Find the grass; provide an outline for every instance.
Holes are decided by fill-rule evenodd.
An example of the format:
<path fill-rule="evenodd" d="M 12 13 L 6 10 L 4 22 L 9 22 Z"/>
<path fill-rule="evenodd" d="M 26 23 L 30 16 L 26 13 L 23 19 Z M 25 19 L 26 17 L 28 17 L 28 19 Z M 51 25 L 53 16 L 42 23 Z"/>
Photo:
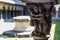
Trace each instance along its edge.
<path fill-rule="evenodd" d="M 55 35 L 54 36 L 54 40 L 60 40 L 60 20 L 52 20 L 52 23 L 55 24 L 56 24 Z"/>

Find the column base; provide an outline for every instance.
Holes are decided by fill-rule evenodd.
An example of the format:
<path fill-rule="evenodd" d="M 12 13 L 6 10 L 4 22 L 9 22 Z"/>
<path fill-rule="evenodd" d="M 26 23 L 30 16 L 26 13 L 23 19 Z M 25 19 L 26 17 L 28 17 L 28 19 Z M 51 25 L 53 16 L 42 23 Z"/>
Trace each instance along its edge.
<path fill-rule="evenodd" d="M 35 39 L 33 40 L 48 40 L 48 37 L 39 36 L 41 37 L 37 36 L 31 36 Z"/>
<path fill-rule="evenodd" d="M 48 40 L 48 38 L 42 39 L 33 38 L 35 39 L 33 40 Z"/>
<path fill-rule="evenodd" d="M 35 38 L 33 39 L 36 40 L 48 40 L 49 37 L 47 37 L 44 35 L 40 35 L 32 33 L 31 37 Z"/>

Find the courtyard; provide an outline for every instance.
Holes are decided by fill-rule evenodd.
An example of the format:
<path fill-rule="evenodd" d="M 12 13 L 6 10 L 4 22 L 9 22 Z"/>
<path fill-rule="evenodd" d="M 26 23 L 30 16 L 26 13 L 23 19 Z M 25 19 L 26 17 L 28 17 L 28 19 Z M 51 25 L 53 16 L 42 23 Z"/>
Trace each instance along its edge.
<path fill-rule="evenodd" d="M 0 21 L 0 38 L 6 40 L 13 40 L 11 39 L 15 40 L 18 39 L 16 40 L 23 39 L 21 40 L 26 40 L 30 39 L 28 40 L 32 39 L 33 40 L 33 38 L 22 38 L 12 37 L 14 38 L 2 35 L 4 31 L 13 30 L 15 26 L 14 27 L 15 23 L 13 22 L 4 22 Z M 52 26 L 51 30 L 50 34 L 51 32 L 51 37 L 48 39 L 53 40 L 59 40 L 60 38 L 59 36 L 60 32 L 60 26 L 59 28 L 60 24 L 60 20 L 52 20 Z"/>

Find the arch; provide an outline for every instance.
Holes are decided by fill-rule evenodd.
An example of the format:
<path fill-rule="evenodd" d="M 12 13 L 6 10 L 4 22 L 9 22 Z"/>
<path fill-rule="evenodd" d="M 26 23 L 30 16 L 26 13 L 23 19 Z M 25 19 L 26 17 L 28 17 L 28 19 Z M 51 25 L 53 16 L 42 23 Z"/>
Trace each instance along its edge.
<path fill-rule="evenodd" d="M 6 19 L 6 11 L 5 6 L 3 6 L 2 15 L 3 19 Z"/>
<path fill-rule="evenodd" d="M 13 7 L 11 7 L 11 18 L 13 18 Z"/>
<path fill-rule="evenodd" d="M 8 10 L 10 10 L 10 7 L 8 5 Z"/>
<path fill-rule="evenodd" d="M 0 20 L 2 18 L 1 15 L 2 14 L 2 10 L 0 8 Z"/>
<path fill-rule="evenodd" d="M 15 9 L 16 11 L 16 6 Z"/>
<path fill-rule="evenodd" d="M 8 19 L 11 18 L 10 7 L 8 5 L 7 10 L 7 17 Z"/>
<path fill-rule="evenodd" d="M 15 6 L 15 17 L 17 13 L 16 10 L 17 10 Z"/>
<path fill-rule="evenodd" d="M 19 16 L 18 5 L 16 8 L 16 16 Z"/>
<path fill-rule="evenodd" d="M 19 10 L 19 17 L 21 15 L 20 6 L 18 10 Z"/>
<path fill-rule="evenodd" d="M 13 10 L 13 6 L 11 9 Z"/>
<path fill-rule="evenodd" d="M 3 6 L 3 10 L 5 10 L 5 6 Z"/>

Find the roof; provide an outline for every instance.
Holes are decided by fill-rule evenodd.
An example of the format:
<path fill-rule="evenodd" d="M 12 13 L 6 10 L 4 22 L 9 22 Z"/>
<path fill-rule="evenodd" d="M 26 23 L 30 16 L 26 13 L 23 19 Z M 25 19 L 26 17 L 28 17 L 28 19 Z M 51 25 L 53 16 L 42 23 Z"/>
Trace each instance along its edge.
<path fill-rule="evenodd" d="M 47 2 L 54 2 L 54 0 L 20 0 L 27 3 L 33 2 L 37 2 L 35 3 L 40 2 L 42 3 Z"/>
<path fill-rule="evenodd" d="M 18 0 L 0 0 L 0 2 L 10 3 L 11 4 L 22 5 L 26 5 L 26 4 Z"/>

